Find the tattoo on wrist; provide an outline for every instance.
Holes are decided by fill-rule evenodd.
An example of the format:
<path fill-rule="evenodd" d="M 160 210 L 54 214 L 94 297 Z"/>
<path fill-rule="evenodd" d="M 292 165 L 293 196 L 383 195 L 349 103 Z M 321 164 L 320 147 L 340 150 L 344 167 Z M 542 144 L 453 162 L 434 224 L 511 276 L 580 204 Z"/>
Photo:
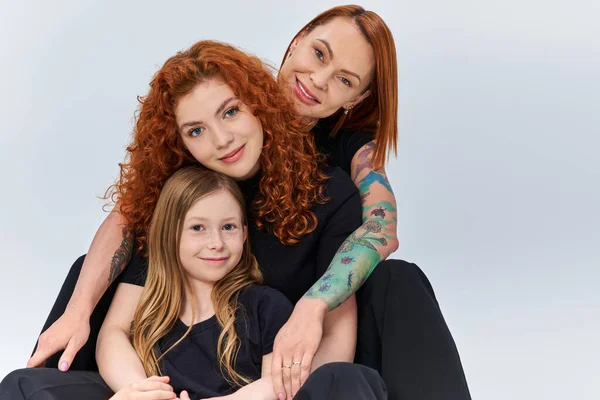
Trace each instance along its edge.
<path fill-rule="evenodd" d="M 123 239 L 120 246 L 116 251 L 113 256 L 111 260 L 109 280 L 109 284 L 113 282 L 123 270 L 128 262 L 130 261 L 132 254 L 133 243 L 133 239 L 134 235 L 125 228 L 123 228 Z"/>

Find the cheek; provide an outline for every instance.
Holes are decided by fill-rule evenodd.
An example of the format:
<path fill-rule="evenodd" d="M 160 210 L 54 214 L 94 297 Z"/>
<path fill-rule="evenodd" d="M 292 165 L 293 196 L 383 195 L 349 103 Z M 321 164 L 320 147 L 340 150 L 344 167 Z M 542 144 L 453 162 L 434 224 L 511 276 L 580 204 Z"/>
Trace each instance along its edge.
<path fill-rule="evenodd" d="M 188 150 L 197 161 L 203 164 L 210 160 L 212 155 L 209 146 L 207 146 L 206 139 L 201 137 L 194 140 L 189 140 L 185 143 Z"/>

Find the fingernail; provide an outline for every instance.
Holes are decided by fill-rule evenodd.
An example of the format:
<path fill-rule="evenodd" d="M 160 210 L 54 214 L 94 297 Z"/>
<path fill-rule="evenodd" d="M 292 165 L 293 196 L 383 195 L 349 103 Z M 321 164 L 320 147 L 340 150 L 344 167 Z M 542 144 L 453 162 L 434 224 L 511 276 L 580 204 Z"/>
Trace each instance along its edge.
<path fill-rule="evenodd" d="M 68 367 L 68 363 L 65 361 L 64 361 L 60 364 L 59 369 L 64 372 L 67 371 Z"/>
<path fill-rule="evenodd" d="M 278 399 L 281 400 L 285 400 L 286 398 L 286 397 L 283 393 L 279 393 L 278 395 Z"/>

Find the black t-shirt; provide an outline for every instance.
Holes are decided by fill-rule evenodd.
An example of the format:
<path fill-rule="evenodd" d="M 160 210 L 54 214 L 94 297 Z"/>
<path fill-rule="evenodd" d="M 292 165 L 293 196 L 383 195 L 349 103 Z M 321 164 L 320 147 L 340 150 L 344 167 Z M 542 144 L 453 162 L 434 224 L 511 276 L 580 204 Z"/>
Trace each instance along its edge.
<path fill-rule="evenodd" d="M 177 393 L 187 389 L 192 399 L 221 396 L 234 392 L 237 388 L 232 386 L 223 376 L 220 370 L 217 354 L 217 344 L 221 329 L 215 315 L 207 320 L 194 324 L 189 335 L 166 354 L 160 361 L 162 374 L 170 377 L 170 383 Z M 293 307 L 287 298 L 279 292 L 266 286 L 253 285 L 240 292 L 238 300 L 240 306 L 236 315 L 235 328 L 240 340 L 240 345 L 236 360 L 235 369 L 238 373 L 251 380 L 259 379 L 261 375 L 262 357 L 272 352 L 274 340 L 278 331 L 285 323 L 291 314 Z M 179 319 L 174 327 L 159 343 L 161 354 L 183 336 L 188 327 Z"/>
<path fill-rule="evenodd" d="M 325 204 L 317 204 L 312 207 L 318 219 L 318 226 L 312 233 L 302 238 L 299 243 L 287 246 L 281 243 L 278 238 L 267 230 L 259 230 L 254 223 L 249 225 L 249 238 L 253 252 L 263 273 L 264 284 L 281 291 L 294 305 L 325 272 L 337 250 L 344 240 L 361 225 L 362 221 L 360 196 L 358 190 L 348 175 L 338 168 L 327 167 L 323 170 L 330 178 L 325 184 L 324 193 L 330 200 Z M 121 276 L 121 282 L 143 285 L 146 277 L 147 260 L 134 253 L 133 258 Z M 253 220 L 251 206 L 252 201 L 258 193 L 259 175 L 247 181 L 239 183 L 245 197 L 249 221 Z"/>
<path fill-rule="evenodd" d="M 330 130 L 326 122 L 321 121 L 312 129 L 315 139 L 316 146 L 321 153 L 325 155 L 328 165 L 340 167 L 350 176 L 351 170 L 351 161 L 357 151 L 363 146 L 375 138 L 374 133 L 366 131 L 353 129 L 340 129 L 334 137 L 330 136 Z"/>

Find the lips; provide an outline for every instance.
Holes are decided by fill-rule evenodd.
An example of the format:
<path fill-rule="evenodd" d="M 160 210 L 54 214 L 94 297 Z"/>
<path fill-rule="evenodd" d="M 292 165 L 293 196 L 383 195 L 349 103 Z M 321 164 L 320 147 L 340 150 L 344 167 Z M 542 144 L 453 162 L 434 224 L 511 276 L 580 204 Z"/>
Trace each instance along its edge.
<path fill-rule="evenodd" d="M 245 148 L 245 144 L 244 144 L 231 152 L 220 158 L 218 159 L 221 161 L 227 163 L 232 163 L 240 159 L 242 156 L 244 152 Z"/>
<path fill-rule="evenodd" d="M 215 264 L 219 264 L 223 263 L 228 260 L 228 257 L 212 257 L 210 258 L 201 258 L 203 261 L 208 263 Z"/>
<path fill-rule="evenodd" d="M 297 77 L 294 87 L 294 92 L 299 99 L 299 100 L 308 105 L 312 105 L 321 104 L 311 91 L 301 83 Z"/>

